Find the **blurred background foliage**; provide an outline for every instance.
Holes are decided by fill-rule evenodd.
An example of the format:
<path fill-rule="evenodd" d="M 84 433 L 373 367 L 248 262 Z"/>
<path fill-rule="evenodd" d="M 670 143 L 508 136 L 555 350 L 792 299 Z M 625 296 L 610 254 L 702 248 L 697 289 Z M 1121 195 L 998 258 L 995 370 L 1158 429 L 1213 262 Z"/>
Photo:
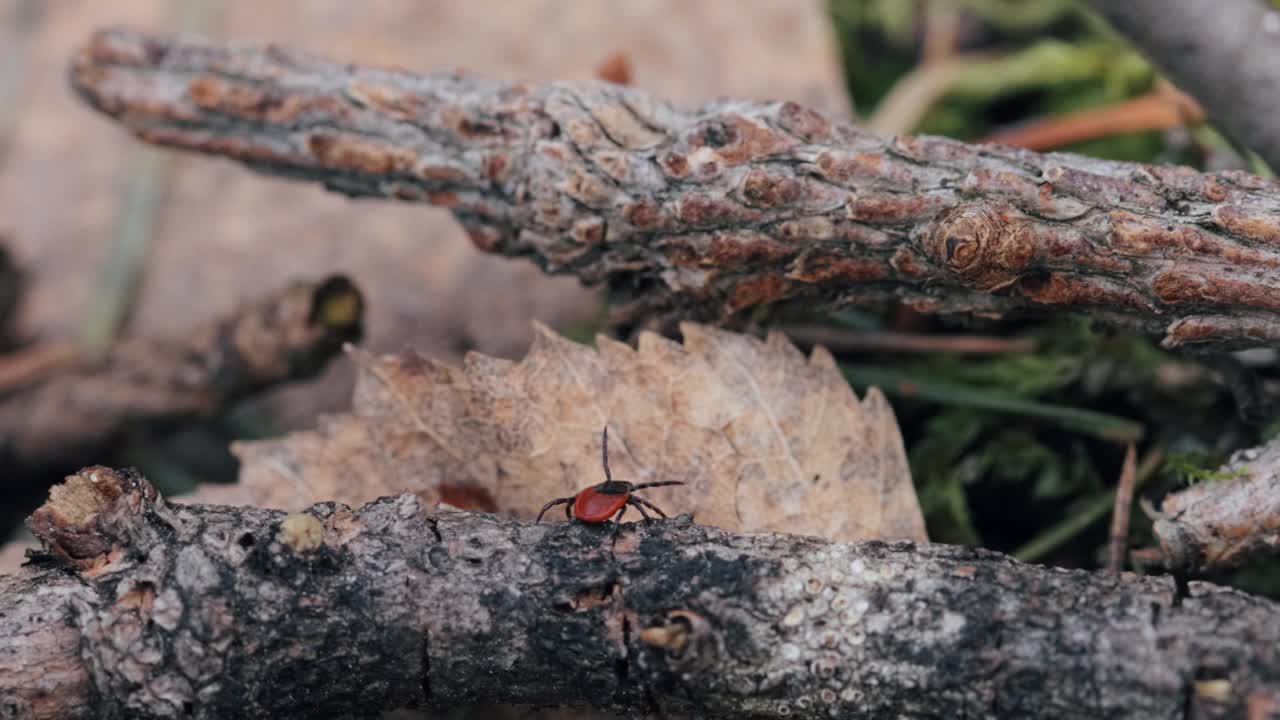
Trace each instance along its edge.
<path fill-rule="evenodd" d="M 1274 426 L 1245 423 L 1224 377 L 1191 357 L 1162 350 L 1155 340 L 1094 326 L 1084 317 L 960 323 L 887 307 L 844 312 L 824 319 L 829 331 L 857 334 L 898 333 L 936 337 L 979 333 L 992 338 L 991 352 L 971 353 L 878 350 L 840 353 L 847 377 L 860 390 L 874 383 L 889 392 L 900 420 L 931 537 L 938 541 L 981 545 L 1035 561 L 1093 569 L 1103 565 L 1115 487 L 1128 442 L 1137 444 L 1139 496 L 1152 499 L 1193 482 L 1211 482 L 1227 475 L 1216 470 L 1233 450 L 1261 443 L 1276 433 Z M 831 0 L 829 6 L 859 121 L 881 133 L 930 133 L 970 141 L 998 140 L 1043 151 L 1066 151 L 1113 159 L 1269 172 L 1253 158 L 1233 147 L 1206 123 L 1194 102 L 1172 89 L 1126 41 L 1073 0 Z M 1280 573 L 1260 564 L 1217 579 L 1272 596 L 1280 591 Z M 1153 544 L 1149 521 L 1134 504 L 1130 545 L 1139 548 Z M 1274 353 L 1254 353 L 1241 359 L 1269 383 Z"/>

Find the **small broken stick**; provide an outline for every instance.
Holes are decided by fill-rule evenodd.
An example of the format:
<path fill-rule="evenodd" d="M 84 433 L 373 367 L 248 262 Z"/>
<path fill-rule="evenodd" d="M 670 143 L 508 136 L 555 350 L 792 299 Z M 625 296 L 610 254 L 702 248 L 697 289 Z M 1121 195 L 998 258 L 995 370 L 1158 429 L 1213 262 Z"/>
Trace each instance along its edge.
<path fill-rule="evenodd" d="M 357 287 L 346 277 L 334 276 L 319 282 L 299 282 L 195 330 L 185 341 L 130 340 L 119 344 L 100 362 L 77 361 L 0 398 L 0 436 L 7 461 L 29 468 L 82 464 L 126 428 L 211 415 L 236 400 L 279 383 L 314 376 L 348 342 L 360 339 L 363 299 Z"/>
<path fill-rule="evenodd" d="M 1130 517 L 1134 492 L 1137 480 L 1136 448 L 1131 442 L 1127 449 L 1116 491 L 1108 547 L 1108 572 L 1119 573 L 1123 568 L 1129 533 Z"/>
<path fill-rule="evenodd" d="M 1280 439 L 1263 446 L 1239 451 L 1216 473 L 1221 479 L 1205 480 L 1165 497 L 1157 510 L 1143 507 L 1153 519 L 1153 531 L 1159 542 L 1165 565 L 1172 569 L 1196 574 L 1234 567 L 1252 557 L 1275 552 L 1280 545 Z"/>

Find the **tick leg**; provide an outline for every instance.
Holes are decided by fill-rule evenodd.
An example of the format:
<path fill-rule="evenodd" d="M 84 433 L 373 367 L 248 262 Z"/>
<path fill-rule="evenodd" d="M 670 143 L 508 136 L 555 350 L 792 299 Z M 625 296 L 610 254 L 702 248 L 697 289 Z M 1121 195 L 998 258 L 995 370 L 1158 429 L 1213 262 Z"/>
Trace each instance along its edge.
<path fill-rule="evenodd" d="M 560 498 L 551 501 L 544 505 L 537 517 L 536 522 L 540 522 L 544 514 L 551 508 L 559 504 L 568 504 L 572 502 L 574 498 Z M 568 512 L 568 508 L 566 508 L 566 512 Z"/>
<path fill-rule="evenodd" d="M 648 503 L 633 495 L 628 498 L 628 503 L 633 504 L 643 517 L 646 525 L 650 523 L 652 519 L 646 510 L 645 507 Z"/>
<path fill-rule="evenodd" d="M 572 512 L 573 502 L 565 502 L 565 515 L 567 520 L 573 520 Z"/>
<path fill-rule="evenodd" d="M 652 510 L 664 519 L 668 517 L 659 507 L 644 499 L 634 495 L 633 495 L 628 499 L 633 502 L 638 503 L 637 507 L 645 517 L 647 521 L 650 517 L 645 513 L 643 508 L 646 507 Z"/>
<path fill-rule="evenodd" d="M 612 482 L 608 461 L 608 430 L 607 423 L 603 431 L 602 444 L 602 462 L 603 468 L 606 478 L 606 482 Z"/>
<path fill-rule="evenodd" d="M 657 481 L 655 482 L 643 483 L 632 486 L 631 490 L 633 492 L 637 490 L 648 488 L 668 486 L 679 485 L 684 485 L 684 481 Z"/>
<path fill-rule="evenodd" d="M 616 542 L 621 526 L 621 519 L 625 513 L 628 505 L 624 503 L 622 507 L 614 517 L 614 525 L 615 527 L 611 544 L 616 546 Z"/>

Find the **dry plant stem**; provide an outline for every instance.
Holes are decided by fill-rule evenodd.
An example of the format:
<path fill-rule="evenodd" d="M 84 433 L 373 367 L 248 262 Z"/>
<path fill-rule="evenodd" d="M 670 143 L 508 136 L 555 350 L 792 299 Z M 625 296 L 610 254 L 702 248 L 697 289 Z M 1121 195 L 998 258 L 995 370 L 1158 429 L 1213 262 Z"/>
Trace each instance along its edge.
<path fill-rule="evenodd" d="M 81 324 L 80 342 L 86 355 L 101 359 L 117 341 L 125 326 L 144 274 L 147 259 L 164 193 L 170 182 L 172 158 L 150 148 L 134 148 L 126 170 L 127 183 L 121 194 L 117 209 L 111 249 L 101 270 L 98 285 Z"/>
<path fill-rule="evenodd" d="M 958 43 L 961 24 L 963 18 L 960 8 L 947 0 L 930 0 L 924 11 L 925 29 L 921 52 L 921 64 L 930 64 L 942 61 L 954 54 Z"/>
<path fill-rule="evenodd" d="M 159 212 L 171 172 L 171 158 L 145 148 L 138 148 L 133 152 L 126 170 L 127 181 L 116 209 L 115 226 L 110 251 L 99 278 L 94 300 L 86 310 L 80 333 L 81 344 L 89 356 L 99 359 L 109 351 L 124 329 L 146 269 L 147 255 L 152 244 Z M 209 24 L 215 14 L 208 0 L 181 0 L 177 5 L 179 13 L 178 30 L 184 33 L 199 33 Z"/>
<path fill-rule="evenodd" d="M 1274 440 L 1267 445 L 1237 452 L 1228 464 L 1219 469 L 1226 479 L 1202 481 L 1184 490 L 1165 496 L 1152 526 L 1169 567 L 1194 573 L 1213 571 L 1238 565 L 1255 556 L 1273 553 L 1280 544 L 1280 440 Z"/>
<path fill-rule="evenodd" d="M 919 311 L 999 315 L 1016 310 L 1078 311 L 1164 336 L 1165 344 L 1242 347 L 1280 340 L 1280 185 L 1243 173 L 1202 174 L 1183 168 L 1114 162 L 920 137 L 887 140 L 827 119 L 794 103 L 713 102 L 693 111 L 677 110 L 635 89 L 600 83 L 516 84 L 452 74 L 424 75 L 340 64 L 283 48 L 215 45 L 189 39 L 111 31 L 97 34 L 73 62 L 71 82 L 84 99 L 149 142 L 231 157 L 261 171 L 316 182 L 351 196 L 388 197 L 449 207 L 483 251 L 531 257 L 548 271 L 573 273 L 589 283 L 610 279 L 657 308 L 720 317 L 764 303 L 787 301 L 818 307 L 896 298 Z"/>
<path fill-rule="evenodd" d="M 1109 0 L 1088 0 L 1088 4 L 1131 40 L 1178 86 L 1197 98 L 1207 110 L 1211 120 L 1235 140 L 1258 153 L 1272 167 L 1280 167 L 1280 129 L 1273 120 L 1280 112 L 1280 35 L 1280 13 L 1255 0 L 1222 0 L 1214 3 L 1195 0 L 1131 0 L 1123 3 Z"/>
<path fill-rule="evenodd" d="M 885 135 L 907 134 L 913 131 L 930 111 L 946 94 L 959 78 L 987 58 L 977 54 L 969 56 L 949 56 L 917 66 L 897 81 L 866 122 L 866 128 L 874 133 Z"/>
<path fill-rule="evenodd" d="M 1159 89 L 1140 97 L 1113 104 L 1048 118 L 993 133 L 978 142 L 1011 145 L 1039 151 L 1051 150 L 1076 142 L 1112 136 L 1117 134 L 1150 130 L 1163 130 L 1194 124 L 1203 120 L 1203 112 L 1193 100 L 1172 89 Z"/>
<path fill-rule="evenodd" d="M 960 75 L 969 70 L 970 58 L 954 57 L 961 18 L 960 10 L 950 2 L 935 2 L 929 2 L 924 11 L 924 35 L 921 48 L 921 63 L 899 79 L 877 106 L 875 112 L 866 120 L 865 127 L 872 132 L 884 135 L 905 134 L 914 131 L 926 114 L 946 93 Z"/>
<path fill-rule="evenodd" d="M 1108 546 L 1108 570 L 1113 573 L 1118 573 L 1122 570 L 1128 547 L 1129 524 L 1134 492 L 1137 480 L 1136 450 L 1132 442 L 1127 448 L 1116 490 Z"/>
<path fill-rule="evenodd" d="M 321 282 L 299 282 L 195 330 L 183 341 L 129 340 L 118 345 L 100 362 L 85 361 L 61 364 L 36 382 L 0 396 L 0 435 L 7 461 L 34 468 L 53 465 L 81 464 L 126 428 L 167 424 L 212 414 L 247 395 L 287 381 L 315 375 L 346 343 L 360 336 L 361 299 L 358 290 L 347 279 L 337 275 Z"/>
<path fill-rule="evenodd" d="M 139 476 L 98 467 L 69 478 L 29 522 L 46 549 L 73 569 L 38 564 L 0 582 L 0 617 L 6 670 L 0 672 L 0 700 L 22 717 L 337 717 L 407 706 L 450 707 L 474 701 L 597 706 L 623 712 L 742 717 L 946 717 L 1143 718 L 1239 716 L 1248 700 L 1280 684 L 1280 607 L 1236 592 L 1196 582 L 1180 597 L 1171 579 L 1057 570 L 1017 563 L 996 553 L 961 547 L 885 543 L 831 544 L 812 538 L 771 534 L 735 535 L 680 519 L 628 526 L 613 552 L 607 548 L 610 529 L 570 522 L 538 525 L 492 515 L 449 512 L 430 515 L 415 495 L 384 498 L 355 511 L 325 503 L 297 515 L 259 509 L 168 504 Z M 1211 680 L 1231 692 L 1201 694 L 1199 684 Z M 37 677 L 36 662 L 56 671 Z"/>

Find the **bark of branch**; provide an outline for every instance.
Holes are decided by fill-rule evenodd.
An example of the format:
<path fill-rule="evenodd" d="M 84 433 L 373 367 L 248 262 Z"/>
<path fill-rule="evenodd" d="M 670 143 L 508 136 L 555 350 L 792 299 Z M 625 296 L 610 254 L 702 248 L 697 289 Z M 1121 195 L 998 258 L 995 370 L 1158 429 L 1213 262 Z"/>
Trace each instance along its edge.
<path fill-rule="evenodd" d="M 335 276 L 321 282 L 299 282 L 195 330 L 184 341 L 131 340 L 120 343 L 100 362 L 74 362 L 51 369 L 43 378 L 0 395 L 0 437 L 5 461 L 30 469 L 80 466 L 127 427 L 152 426 L 208 415 L 249 394 L 280 383 L 315 375 L 347 342 L 359 339 L 362 315 L 360 292 L 345 277 Z"/>
<path fill-rule="evenodd" d="M 1198 0 L 1130 0 L 1123 2 L 1088 0 L 1088 4 L 1131 40 L 1179 86 L 1201 100 L 1213 120 L 1234 139 L 1258 153 L 1272 168 L 1280 168 L 1280 131 L 1273 120 L 1280 112 L 1280 13 L 1259 0 L 1219 0 L 1211 3 Z"/>
<path fill-rule="evenodd" d="M 1024 565 L 985 550 L 903 543 L 832 544 L 793 535 L 735 535 L 681 519 L 628 527 L 611 552 L 611 528 L 577 523 L 536 524 L 489 515 L 453 512 L 430 515 L 414 495 L 385 498 L 356 511 L 328 503 L 294 515 L 260 509 L 167 504 L 139 475 L 96 467 L 71 477 L 31 519 L 32 529 L 55 558 L 0 581 L 0 705 L 18 717 L 363 717 L 397 706 L 447 706 L 475 701 L 595 706 L 633 713 L 656 710 L 705 717 L 959 717 L 1146 718 L 1239 716 L 1247 703 L 1271 698 L 1280 681 L 1280 607 L 1199 582 L 1181 594 L 1168 578 L 1097 574 Z"/>
<path fill-rule="evenodd" d="M 694 111 L 679 111 L 634 89 L 603 83 L 514 84 L 456 75 L 422 75 L 334 63 L 279 47 L 216 46 L 193 40 L 110 31 L 97 34 L 73 62 L 72 83 L 84 99 L 149 142 L 232 157 L 257 170 L 315 182 L 351 196 L 387 197 L 449 207 L 481 250 L 533 258 L 549 271 L 571 272 L 590 283 L 609 278 L 665 308 L 719 316 L 773 300 L 828 305 L 898 297 L 921 311 L 999 314 L 1022 309 L 1076 311 L 1164 336 L 1165 344 L 1238 347 L 1280 340 L 1280 185 L 1240 172 L 1201 174 L 1185 168 L 1134 164 L 963 143 L 932 137 L 883 139 L 832 121 L 793 103 L 714 102 Z"/>
<path fill-rule="evenodd" d="M 1240 451 L 1219 471 L 1231 476 L 1225 479 L 1203 481 L 1163 499 L 1153 527 L 1168 567 L 1196 574 L 1230 568 L 1256 556 L 1274 553 L 1280 546 L 1280 439 L 1263 446 Z"/>

